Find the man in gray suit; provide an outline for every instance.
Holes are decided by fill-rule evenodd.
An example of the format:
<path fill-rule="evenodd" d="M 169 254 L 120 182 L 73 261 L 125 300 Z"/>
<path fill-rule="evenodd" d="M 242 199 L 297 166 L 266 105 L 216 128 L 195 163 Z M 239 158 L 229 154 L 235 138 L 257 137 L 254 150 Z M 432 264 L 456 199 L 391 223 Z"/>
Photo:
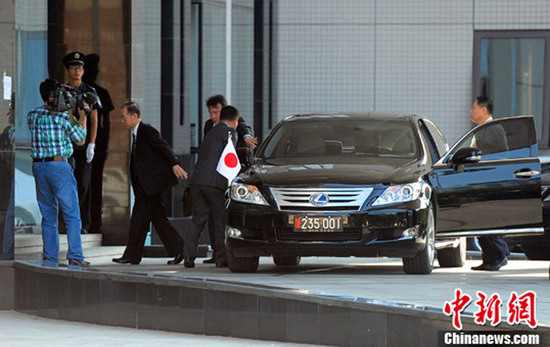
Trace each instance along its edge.
<path fill-rule="evenodd" d="M 508 151 L 508 146 L 506 133 L 502 125 L 496 123 L 495 125 L 486 127 L 478 132 L 475 136 L 475 142 L 474 146 L 478 148 L 482 151 L 482 155 Z M 491 100 L 483 96 L 479 96 L 475 101 L 471 109 L 471 118 L 473 122 L 479 125 L 487 123 L 493 120 L 492 114 L 493 104 Z"/>
<path fill-rule="evenodd" d="M 210 213 L 214 223 L 215 241 L 213 246 L 216 257 L 215 261 L 217 267 L 227 267 L 227 258 L 224 241 L 224 214 L 225 192 L 228 186 L 228 180 L 217 171 L 218 162 L 223 151 L 229 140 L 235 145 L 237 141 L 237 128 L 239 117 L 239 111 L 234 107 L 229 105 L 222 108 L 220 114 L 220 122 L 211 129 L 200 147 L 199 156 L 190 181 L 192 201 L 192 211 L 193 215 L 192 226 L 186 236 L 185 245 L 185 253 L 184 267 L 194 267 L 194 261 L 197 255 L 198 240 Z"/>
<path fill-rule="evenodd" d="M 479 236 L 479 243 L 482 249 L 482 264 L 471 268 L 474 270 L 497 271 L 503 266 L 507 264 L 507 257 L 510 253 L 505 240 L 503 236 L 497 235 Z M 499 123 L 492 126 L 488 126 L 476 133 L 473 146 L 479 148 L 483 155 L 500 152 L 508 151 L 508 144 L 505 130 Z M 479 125 L 487 123 L 492 121 L 493 102 L 485 96 L 479 96 L 474 103 L 470 111 L 472 121 Z"/>

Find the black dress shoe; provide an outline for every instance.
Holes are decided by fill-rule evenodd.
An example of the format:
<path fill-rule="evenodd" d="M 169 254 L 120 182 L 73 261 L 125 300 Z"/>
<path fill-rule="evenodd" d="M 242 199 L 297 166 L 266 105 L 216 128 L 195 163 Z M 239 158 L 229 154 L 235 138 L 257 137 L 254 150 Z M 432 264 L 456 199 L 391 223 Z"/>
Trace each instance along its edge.
<path fill-rule="evenodd" d="M 503 266 L 507 265 L 507 263 L 508 263 L 506 258 L 503 258 L 501 261 L 494 263 L 489 264 L 483 263 L 481 265 L 470 268 L 473 270 L 480 271 L 478 270 L 485 271 L 497 271 Z"/>
<path fill-rule="evenodd" d="M 86 261 L 82 260 L 82 261 L 76 259 L 70 258 L 68 260 L 68 264 L 71 266 L 86 267 L 90 266 L 90 263 Z"/>
<path fill-rule="evenodd" d="M 214 257 L 204 260 L 203 261 L 204 264 L 215 264 L 215 258 Z"/>
<path fill-rule="evenodd" d="M 505 258 L 500 261 L 495 263 L 490 264 L 486 264 L 484 270 L 489 271 L 497 271 L 503 266 L 507 265 L 507 263 L 508 263 L 506 258 Z"/>
<path fill-rule="evenodd" d="M 216 267 L 219 268 L 223 268 L 228 267 L 228 263 L 226 262 L 219 262 L 221 263 L 216 263 Z"/>
<path fill-rule="evenodd" d="M 485 270 L 485 265 L 486 267 L 485 263 L 483 263 L 477 266 L 471 267 L 471 270 L 479 271 L 481 270 Z"/>
<path fill-rule="evenodd" d="M 185 258 L 184 263 L 183 262 L 184 267 L 188 268 L 192 268 L 196 266 L 195 265 L 194 259 L 190 258 Z"/>
<path fill-rule="evenodd" d="M 182 253 L 178 253 L 173 260 L 171 260 L 167 261 L 167 264 L 170 265 L 176 265 L 180 263 L 184 260 L 184 254 Z"/>
<path fill-rule="evenodd" d="M 128 264 L 137 265 L 140 263 L 138 262 L 132 261 L 129 259 L 127 258 L 122 257 L 118 258 L 113 258 L 112 261 L 116 263 L 123 264 Z"/>

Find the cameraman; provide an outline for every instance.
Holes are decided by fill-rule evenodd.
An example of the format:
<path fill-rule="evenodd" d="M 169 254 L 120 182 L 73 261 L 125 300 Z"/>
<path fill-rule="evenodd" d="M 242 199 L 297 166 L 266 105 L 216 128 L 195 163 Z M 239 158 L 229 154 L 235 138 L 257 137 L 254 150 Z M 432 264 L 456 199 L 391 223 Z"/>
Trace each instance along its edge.
<path fill-rule="evenodd" d="M 80 117 L 78 121 L 74 118 L 72 111 L 58 112 L 55 104 L 58 96 L 58 83 L 51 79 L 46 79 L 40 86 L 40 93 L 45 104 L 30 111 L 27 116 L 28 127 L 31 133 L 31 140 L 32 148 L 31 155 L 33 159 L 32 169 L 35 180 L 38 204 L 42 217 L 43 261 L 46 266 L 57 266 L 59 250 L 58 221 L 59 206 L 66 224 L 68 245 L 67 257 L 69 265 L 84 267 L 90 264 L 84 260 L 81 241 L 81 221 L 79 211 L 77 207 L 77 189 L 72 167 L 66 160 L 73 152 L 72 140 L 79 145 L 85 144 L 86 134 L 86 116 L 84 110 L 79 110 Z"/>
<path fill-rule="evenodd" d="M 88 119 L 88 133 L 85 143 L 81 146 L 76 146 L 73 156 L 74 160 L 74 174 L 77 182 L 80 211 L 82 222 L 82 233 L 86 234 L 90 230 L 91 222 L 91 187 L 92 161 L 94 157 L 98 123 L 98 108 L 102 108 L 98 97 L 98 102 L 91 106 L 91 113 Z M 68 84 L 76 90 L 82 93 L 91 92 L 97 96 L 96 90 L 82 81 L 85 65 L 87 61 L 86 56 L 80 52 L 73 52 L 68 54 L 63 58 L 63 62 L 66 68 L 69 79 Z"/>

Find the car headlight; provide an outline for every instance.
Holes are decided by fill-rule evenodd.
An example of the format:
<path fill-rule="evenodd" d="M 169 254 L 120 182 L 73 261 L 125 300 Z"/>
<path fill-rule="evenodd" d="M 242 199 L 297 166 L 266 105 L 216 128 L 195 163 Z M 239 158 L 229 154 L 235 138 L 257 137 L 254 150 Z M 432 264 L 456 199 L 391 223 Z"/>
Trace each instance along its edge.
<path fill-rule="evenodd" d="M 417 182 L 408 184 L 389 186 L 376 200 L 372 205 L 377 206 L 389 204 L 400 203 L 415 200 L 419 198 L 422 192 L 422 183 Z"/>
<path fill-rule="evenodd" d="M 244 184 L 245 183 L 232 182 L 231 189 L 231 197 L 233 200 L 248 203 L 263 205 L 269 205 L 265 199 L 256 186 Z"/>

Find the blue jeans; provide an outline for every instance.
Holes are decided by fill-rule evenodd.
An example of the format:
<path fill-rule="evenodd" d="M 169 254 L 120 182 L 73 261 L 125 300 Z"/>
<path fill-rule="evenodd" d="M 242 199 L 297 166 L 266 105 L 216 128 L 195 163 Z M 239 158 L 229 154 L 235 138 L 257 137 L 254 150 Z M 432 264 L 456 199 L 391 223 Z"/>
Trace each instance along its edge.
<path fill-rule="evenodd" d="M 67 259 L 75 259 L 81 261 L 85 260 L 82 253 L 81 232 L 81 223 L 76 183 L 72 168 L 67 161 L 33 162 L 33 173 L 36 185 L 37 198 L 42 217 L 42 229 L 43 249 L 44 259 L 54 262 L 58 262 L 59 244 L 58 221 L 58 212 L 60 207 L 66 226 L 68 245 Z"/>

